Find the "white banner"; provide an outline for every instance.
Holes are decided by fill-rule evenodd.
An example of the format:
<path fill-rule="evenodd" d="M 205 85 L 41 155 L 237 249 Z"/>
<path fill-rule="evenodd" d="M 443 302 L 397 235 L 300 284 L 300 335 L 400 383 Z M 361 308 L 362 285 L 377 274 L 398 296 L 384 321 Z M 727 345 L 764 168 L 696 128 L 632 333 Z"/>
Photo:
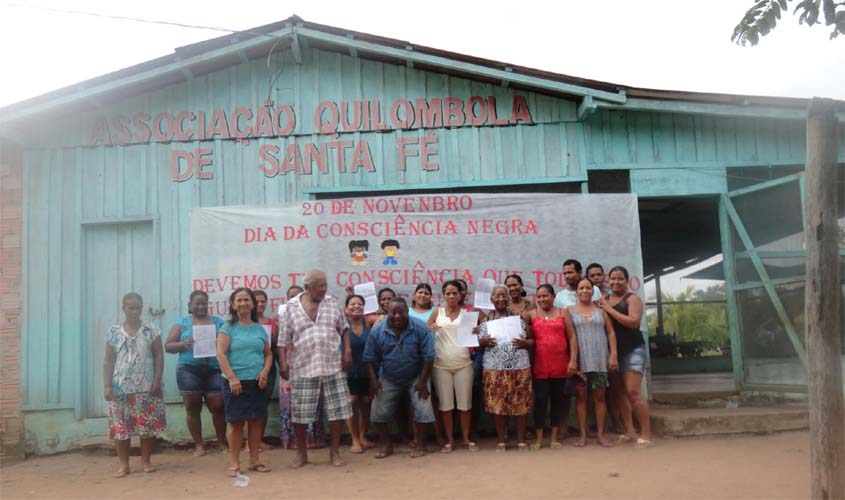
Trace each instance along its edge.
<path fill-rule="evenodd" d="M 558 290 L 565 285 L 561 270 L 564 259 L 575 258 L 585 267 L 592 262 L 601 263 L 606 271 L 616 265 L 624 265 L 631 274 L 630 288 L 641 294 L 642 266 L 637 199 L 633 194 L 428 194 L 367 198 L 309 201 L 290 205 L 201 208 L 192 209 L 192 287 L 209 293 L 213 314 L 226 315 L 228 295 L 241 285 L 268 292 L 270 311 L 283 302 L 288 286 L 301 285 L 304 273 L 313 267 L 327 271 L 330 293 L 343 297 L 345 287 L 373 281 L 378 289 L 389 286 L 401 296 L 409 296 L 417 283 L 428 283 L 433 287 L 435 304 L 440 303 L 440 287 L 446 281 L 460 278 L 469 282 L 471 298 L 477 281 L 486 278 L 502 284 L 508 274 L 520 274 L 530 295 L 539 284 L 548 283 Z"/>

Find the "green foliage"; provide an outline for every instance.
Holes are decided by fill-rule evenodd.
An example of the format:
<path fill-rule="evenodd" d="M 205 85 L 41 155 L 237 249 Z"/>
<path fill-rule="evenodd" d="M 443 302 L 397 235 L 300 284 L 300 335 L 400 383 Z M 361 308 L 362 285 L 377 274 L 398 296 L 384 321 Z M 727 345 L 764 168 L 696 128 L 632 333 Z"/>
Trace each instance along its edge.
<path fill-rule="evenodd" d="M 734 30 L 731 40 L 743 46 L 747 44 L 754 46 L 759 42 L 760 37 L 765 36 L 775 28 L 783 12 L 788 10 L 788 4 L 794 0 L 756 0 L 752 7 L 745 14 Z M 833 27 L 829 39 L 833 39 L 841 34 L 845 34 L 845 1 L 829 0 L 798 0 L 793 15 L 799 12 L 799 23 L 811 26 L 822 23 L 818 20 L 821 13 L 823 16 L 825 25 Z"/>
<path fill-rule="evenodd" d="M 674 297 L 664 293 L 662 297 L 664 302 L 684 302 L 684 304 L 671 303 L 663 306 L 663 331 L 667 334 L 677 334 L 677 342 L 697 342 L 710 351 L 726 346 L 729 342 L 730 336 L 727 318 L 726 304 L 695 302 L 705 300 L 726 300 L 726 294 L 724 285 L 717 285 L 704 290 L 693 291 L 692 285 Z M 648 331 L 657 332 L 657 314 L 650 314 L 648 318 Z"/>

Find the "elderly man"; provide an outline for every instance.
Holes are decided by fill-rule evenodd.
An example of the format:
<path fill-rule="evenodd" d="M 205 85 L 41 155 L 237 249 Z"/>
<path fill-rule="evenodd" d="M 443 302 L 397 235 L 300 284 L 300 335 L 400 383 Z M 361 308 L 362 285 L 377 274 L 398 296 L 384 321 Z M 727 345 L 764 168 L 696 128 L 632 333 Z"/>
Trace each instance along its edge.
<path fill-rule="evenodd" d="M 394 298 L 389 304 L 387 317 L 369 333 L 362 360 L 367 364 L 370 375 L 370 393 L 373 398 L 371 420 L 375 422 L 380 436 L 380 450 L 375 458 L 384 458 L 394 453 L 388 432 L 387 423 L 392 417 L 406 392 L 412 403 L 414 414 L 414 442 L 411 459 L 425 455 L 425 424 L 435 422 L 429 391 L 429 378 L 435 357 L 434 338 L 426 324 L 415 318 L 409 318 L 407 302 L 401 298 Z M 379 362 L 381 366 L 380 374 L 376 374 L 376 366 Z"/>
<path fill-rule="evenodd" d="M 292 371 L 292 419 L 297 450 L 297 454 L 291 464 L 295 469 L 307 464 L 306 441 L 306 425 L 317 420 L 317 405 L 322 393 L 326 413 L 330 422 L 331 445 L 330 456 L 333 465 L 338 466 L 346 465 L 338 453 L 343 421 L 352 415 L 346 376 L 342 371 L 351 368 L 352 360 L 348 327 L 337 299 L 327 294 L 327 278 L 324 271 L 313 270 L 306 273 L 304 280 L 304 292 L 289 301 L 280 327 L 279 344 L 280 371 L 283 378 L 287 378 Z M 286 354 L 287 345 L 293 345 L 290 364 Z M 337 349 L 342 339 L 343 354 Z"/>

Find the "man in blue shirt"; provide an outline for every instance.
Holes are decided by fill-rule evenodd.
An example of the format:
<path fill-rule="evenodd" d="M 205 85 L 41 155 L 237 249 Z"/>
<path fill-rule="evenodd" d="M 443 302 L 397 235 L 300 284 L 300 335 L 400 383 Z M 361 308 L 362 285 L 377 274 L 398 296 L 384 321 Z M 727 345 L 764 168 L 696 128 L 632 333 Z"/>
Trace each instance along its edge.
<path fill-rule="evenodd" d="M 373 399 L 371 421 L 376 424 L 380 437 L 380 450 L 375 458 L 384 458 L 394 453 L 389 435 L 387 423 L 393 416 L 402 399 L 403 394 L 407 393 L 412 403 L 414 412 L 414 448 L 409 456 L 416 458 L 425 455 L 425 424 L 435 422 L 429 392 L 429 379 L 435 357 L 434 336 L 423 322 L 409 316 L 407 302 L 401 298 L 394 298 L 389 305 L 387 317 L 369 333 L 362 360 L 367 364 L 370 375 L 370 394 Z M 375 373 L 377 364 L 381 365 L 380 374 Z"/>

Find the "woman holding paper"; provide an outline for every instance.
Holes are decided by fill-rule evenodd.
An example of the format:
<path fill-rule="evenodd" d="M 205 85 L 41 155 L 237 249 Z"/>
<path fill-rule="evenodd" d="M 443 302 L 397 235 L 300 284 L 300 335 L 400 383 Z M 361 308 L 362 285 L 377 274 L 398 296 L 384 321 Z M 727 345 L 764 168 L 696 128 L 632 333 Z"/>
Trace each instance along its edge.
<path fill-rule="evenodd" d="M 604 428 L 606 413 L 605 392 L 608 385 L 608 371 L 618 370 L 616 337 L 609 315 L 593 302 L 593 284 L 589 279 L 583 278 L 578 281 L 576 292 L 578 301 L 575 305 L 568 307 L 566 317 L 567 329 L 576 331 L 579 356 L 578 361 L 579 371 L 576 379 L 576 398 L 580 437 L 575 443 L 576 448 L 586 446 L 586 422 L 588 387 L 594 399 L 597 429 L 597 443 L 604 447 L 613 447 L 612 443 L 604 439 Z"/>
<path fill-rule="evenodd" d="M 456 405 L 459 412 L 463 443 L 469 451 L 478 451 L 480 448 L 470 440 L 472 390 L 473 378 L 473 368 L 468 347 L 464 346 L 469 342 L 459 342 L 459 325 L 466 322 L 463 317 L 477 317 L 477 313 L 464 311 L 461 305 L 461 284 L 451 279 L 441 286 L 446 305 L 435 310 L 429 319 L 428 327 L 436 333 L 435 346 L 436 354 L 433 370 L 433 378 L 439 400 L 440 409 L 443 413 L 443 420 L 447 442 L 440 450 L 446 454 L 454 450 L 453 423 L 453 411 Z M 477 323 L 477 319 L 473 321 L 473 327 Z"/>
<path fill-rule="evenodd" d="M 163 403 L 161 382 L 164 362 L 159 330 L 154 325 L 142 321 L 143 299 L 138 293 L 127 293 L 122 300 L 125 321 L 111 327 L 105 335 L 105 352 L 103 366 L 104 397 L 109 404 L 109 438 L 114 440 L 120 467 L 111 477 L 122 478 L 129 474 L 130 439 L 132 435 L 140 437 L 141 461 L 144 472 L 149 473 L 156 471 L 150 461 L 156 438 L 166 427 L 165 408 Z"/>
<path fill-rule="evenodd" d="M 533 380 L 534 390 L 534 420 L 536 428 L 536 442 L 531 446 L 531 450 L 539 450 L 542 445 L 547 408 L 550 408 L 550 448 L 556 449 L 561 447 L 557 437 L 563 403 L 565 379 L 577 372 L 578 344 L 574 331 L 566 327 L 564 310 L 553 305 L 555 294 L 554 288 L 547 283 L 539 286 L 536 293 L 537 307 L 524 313 L 523 317 L 527 325 L 527 336 L 533 336 L 534 344 Z"/>
<path fill-rule="evenodd" d="M 216 356 L 216 348 L 202 357 L 194 357 L 194 329 L 213 334 L 213 340 L 224 322 L 222 318 L 208 314 L 208 296 L 203 290 L 195 290 L 190 294 L 188 306 L 189 314 L 177 320 L 169 332 L 165 345 L 165 351 L 172 354 L 178 354 L 177 377 L 177 385 L 184 401 L 186 412 L 186 423 L 195 445 L 194 456 L 201 456 L 205 454 L 202 436 L 202 424 L 201 413 L 204 399 L 211 416 L 219 444 L 226 447 L 226 426 L 222 393 L 222 376 Z M 212 345 L 216 347 L 216 339 Z"/>
<path fill-rule="evenodd" d="M 528 350 L 533 346 L 533 339 L 526 336 L 524 320 L 518 315 L 514 315 L 509 308 L 510 297 L 506 285 L 494 285 L 490 300 L 496 309 L 488 313 L 486 321 L 481 324 L 479 338 L 479 346 L 483 351 L 483 385 L 485 409 L 488 413 L 492 414 L 498 438 L 497 451 L 505 451 L 507 447 L 507 429 L 509 416 L 514 416 L 516 421 L 517 446 L 520 451 L 528 449 L 525 442 L 526 418 L 532 407 L 532 377 Z"/>
<path fill-rule="evenodd" d="M 263 428 L 267 415 L 267 399 L 265 389 L 272 359 L 267 334 L 258 321 L 255 296 L 251 289 L 242 287 L 235 290 L 230 297 L 230 320 L 223 325 L 217 338 L 217 358 L 224 377 L 223 390 L 226 421 L 229 425 L 229 477 L 236 477 L 240 472 L 240 454 L 243 438 L 244 424 L 247 424 L 247 440 L 249 451 L 249 470 L 257 472 L 270 472 L 269 468 L 260 461 L 259 452 Z"/>

